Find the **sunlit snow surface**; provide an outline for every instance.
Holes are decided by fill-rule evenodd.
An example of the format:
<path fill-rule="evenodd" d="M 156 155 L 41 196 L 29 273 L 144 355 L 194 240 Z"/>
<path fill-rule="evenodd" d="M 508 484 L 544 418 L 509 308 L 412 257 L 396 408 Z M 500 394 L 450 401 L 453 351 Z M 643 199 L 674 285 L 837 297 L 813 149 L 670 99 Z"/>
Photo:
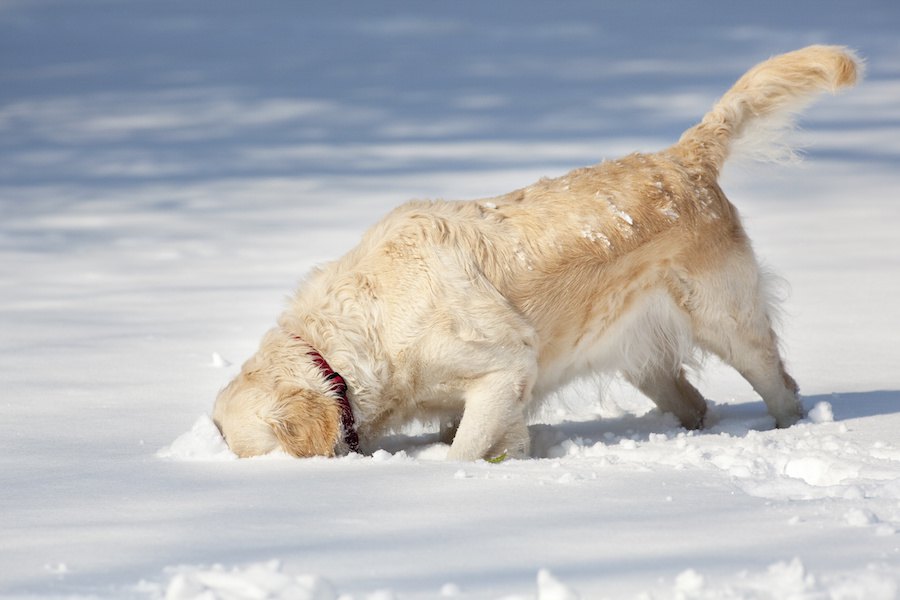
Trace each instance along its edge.
<path fill-rule="evenodd" d="M 557 2 L 354 3 L 0 1 L 0 596 L 35 598 L 302 599 L 477 598 L 894 598 L 900 595 L 900 226 L 900 10 L 891 3 L 752 2 L 728 4 Z M 675 141 L 747 67 L 773 54 L 818 42 L 855 46 L 868 60 L 867 81 L 843 96 L 822 98 L 802 119 L 806 161 L 797 166 L 731 165 L 721 183 L 740 210 L 762 260 L 787 281 L 782 330 L 789 366 L 804 391 L 809 418 L 789 430 L 775 430 L 759 399 L 738 377 L 711 359 L 693 378 L 711 401 L 709 429 L 689 434 L 619 381 L 582 381 L 555 399 L 532 427 L 533 459 L 498 463 L 447 463 L 447 448 L 421 427 L 388 438 L 373 455 L 296 461 L 283 454 L 237 461 L 208 417 L 215 394 L 238 369 L 308 269 L 351 248 L 368 225 L 406 198 L 483 198 L 633 150 L 654 150 Z M 584 238 L 604 244 L 592 224 L 585 224 Z"/>

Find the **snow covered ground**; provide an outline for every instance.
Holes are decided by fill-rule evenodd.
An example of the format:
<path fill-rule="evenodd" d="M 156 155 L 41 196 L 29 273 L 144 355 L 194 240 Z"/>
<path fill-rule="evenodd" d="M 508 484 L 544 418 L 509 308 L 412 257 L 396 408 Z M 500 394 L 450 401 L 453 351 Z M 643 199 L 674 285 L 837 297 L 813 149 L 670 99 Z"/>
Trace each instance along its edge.
<path fill-rule="evenodd" d="M 844 3 L 754 1 L 745 3 L 453 2 L 21 1 L 0 1 L 0 596 L 11 598 L 346 598 L 900 598 L 900 247 L 900 9 L 894 1 Z M 330 460 L 232 459 L 207 416 L 216 392 L 250 354 L 287 295 L 311 266 L 342 254 L 384 211 L 410 197 L 466 198 L 491 195 L 633 150 L 652 150 L 676 140 L 746 68 L 770 55 L 815 42 L 848 44 L 868 58 L 868 80 L 843 96 L 822 99 L 804 118 L 807 159 L 802 165 L 730 167 L 724 181 L 765 261 L 789 282 L 782 329 L 790 367 L 803 389 L 811 417 L 789 430 L 776 430 L 747 384 L 711 360 L 695 378 L 713 406 L 710 429 L 690 434 L 619 382 L 582 382 L 564 393 L 533 428 L 534 459 L 496 464 L 443 462 L 447 448 L 416 432 L 391 438 L 373 455 Z"/>

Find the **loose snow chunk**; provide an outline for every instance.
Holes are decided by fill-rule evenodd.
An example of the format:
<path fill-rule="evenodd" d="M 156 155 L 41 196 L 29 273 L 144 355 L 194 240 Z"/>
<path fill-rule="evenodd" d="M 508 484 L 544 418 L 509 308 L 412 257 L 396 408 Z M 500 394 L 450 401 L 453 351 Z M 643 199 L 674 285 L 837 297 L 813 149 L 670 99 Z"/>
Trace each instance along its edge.
<path fill-rule="evenodd" d="M 616 213 L 617 217 L 618 217 L 624 221 L 629 225 L 633 225 L 633 219 L 630 214 L 620 209 L 616 209 Z"/>
<path fill-rule="evenodd" d="M 859 475 L 859 466 L 834 460 L 829 460 L 814 456 L 802 456 L 788 460 L 784 468 L 784 473 L 789 477 L 802 480 L 812 486 L 830 486 L 839 485 L 849 479 L 853 479 Z"/>
<path fill-rule="evenodd" d="M 602 243 L 608 248 L 611 248 L 611 243 L 607 236 L 600 232 L 594 230 L 589 226 L 585 226 L 581 231 L 582 238 L 586 239 L 592 242 L 600 241 Z"/>
<path fill-rule="evenodd" d="M 680 216 L 677 210 L 671 201 L 664 206 L 660 208 L 660 212 L 671 222 L 677 221 Z"/>
<path fill-rule="evenodd" d="M 557 480 L 558 483 L 565 484 L 570 484 L 575 482 L 581 479 L 581 477 L 577 475 L 570 472 L 567 472 L 560 476 Z"/>
<path fill-rule="evenodd" d="M 45 570 L 50 573 L 61 577 L 69 573 L 70 569 L 66 563 L 55 563 L 53 564 L 45 564 L 44 567 Z"/>
<path fill-rule="evenodd" d="M 852 508 L 844 514 L 844 519 L 847 524 L 854 527 L 864 527 L 877 524 L 879 520 L 874 513 L 866 509 L 858 508 Z"/>
<path fill-rule="evenodd" d="M 561 582 L 545 569 L 539 571 L 537 578 L 538 589 L 537 600 L 577 600 L 581 597 L 575 591 Z"/>
<path fill-rule="evenodd" d="M 229 449 L 218 429 L 208 415 L 200 416 L 190 430 L 180 436 L 170 445 L 159 450 L 155 456 L 162 458 L 189 461 L 194 460 L 232 460 L 238 457 Z"/>
<path fill-rule="evenodd" d="M 687 569 L 681 573 L 676 577 L 675 586 L 676 592 L 680 595 L 688 596 L 700 592 L 703 587 L 705 582 L 704 577 L 693 569 Z"/>
<path fill-rule="evenodd" d="M 612 197 L 605 195 L 601 192 L 597 192 L 596 196 L 602 196 L 610 210 L 614 215 L 629 225 L 633 225 L 634 221 L 631 215 L 619 208 L 615 203 Z"/>
<path fill-rule="evenodd" d="M 222 355 L 217 352 L 215 352 L 212 354 L 210 366 L 216 368 L 225 368 L 231 365 L 232 363 L 226 359 L 222 357 Z"/>
<path fill-rule="evenodd" d="M 834 421 L 832 406 L 828 401 L 820 401 L 809 411 L 808 418 L 814 423 L 826 423 Z"/>
<path fill-rule="evenodd" d="M 800 559 L 795 558 L 789 562 L 781 562 L 771 565 L 767 571 L 767 578 L 770 589 L 783 592 L 783 597 L 802 597 L 815 588 L 815 578 L 807 572 Z"/>
<path fill-rule="evenodd" d="M 391 453 L 383 449 L 380 449 L 375 451 L 372 455 L 372 460 L 375 462 L 385 462 L 389 461 L 394 457 Z"/>
<path fill-rule="evenodd" d="M 459 586 L 453 583 L 447 583 L 442 586 L 440 591 L 441 597 L 456 597 L 461 595 L 462 591 Z"/>

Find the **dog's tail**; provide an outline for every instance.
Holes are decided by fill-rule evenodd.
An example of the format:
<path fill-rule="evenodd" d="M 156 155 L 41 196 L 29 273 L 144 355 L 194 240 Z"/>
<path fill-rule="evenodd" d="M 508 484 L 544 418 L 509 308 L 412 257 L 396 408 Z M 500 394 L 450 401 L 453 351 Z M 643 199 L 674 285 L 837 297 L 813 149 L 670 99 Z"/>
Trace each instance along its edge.
<path fill-rule="evenodd" d="M 712 170 L 717 174 L 730 155 L 740 146 L 755 158 L 773 160 L 793 156 L 789 147 L 779 143 L 779 135 L 791 128 L 793 116 L 813 100 L 817 93 L 828 90 L 832 92 L 854 85 L 862 73 L 863 63 L 852 51 L 840 46 L 813 45 L 799 50 L 776 56 L 755 66 L 740 78 L 704 117 L 700 123 L 686 131 L 672 150 L 689 164 Z"/>

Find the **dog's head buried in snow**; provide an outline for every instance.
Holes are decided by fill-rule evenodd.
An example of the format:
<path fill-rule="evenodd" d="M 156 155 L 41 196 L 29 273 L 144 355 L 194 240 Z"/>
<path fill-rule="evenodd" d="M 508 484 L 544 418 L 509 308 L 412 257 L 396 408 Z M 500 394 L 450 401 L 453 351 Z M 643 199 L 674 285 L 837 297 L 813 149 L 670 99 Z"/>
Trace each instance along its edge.
<path fill-rule="evenodd" d="M 313 272 L 236 378 L 218 395 L 212 416 L 234 453 L 248 457 L 280 449 L 298 457 L 342 454 L 370 446 L 381 434 L 414 418 L 459 423 L 449 434 L 451 459 L 470 460 L 501 455 L 520 457 L 528 454 L 527 416 L 540 400 L 563 383 L 588 372 L 617 371 L 688 429 L 703 426 L 706 400 L 685 377 L 684 368 L 699 351 L 716 354 L 746 378 L 763 399 L 779 427 L 789 426 L 803 415 L 796 384 L 784 368 L 772 326 L 766 284 L 735 209 L 716 182 L 735 140 L 755 135 L 825 89 L 832 91 L 855 84 L 861 66 L 852 53 L 840 47 L 812 46 L 762 62 L 743 76 L 697 125 L 687 130 L 674 146 L 654 154 L 635 154 L 571 172 L 495 198 L 463 202 L 415 202 L 401 205 L 365 234 L 359 245 L 342 258 Z"/>

